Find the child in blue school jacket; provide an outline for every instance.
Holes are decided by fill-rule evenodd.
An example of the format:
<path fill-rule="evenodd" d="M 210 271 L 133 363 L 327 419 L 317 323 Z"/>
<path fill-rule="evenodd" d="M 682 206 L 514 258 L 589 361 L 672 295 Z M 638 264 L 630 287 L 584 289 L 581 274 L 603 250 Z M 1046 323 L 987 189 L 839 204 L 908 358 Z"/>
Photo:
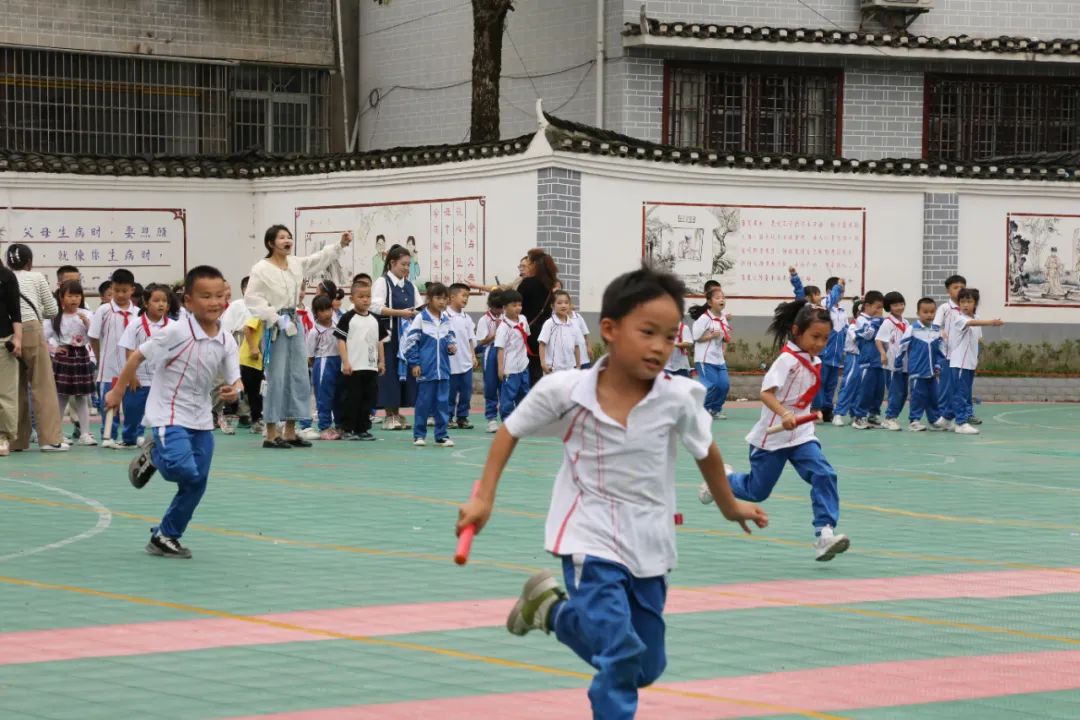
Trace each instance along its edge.
<path fill-rule="evenodd" d="M 401 347 L 409 369 L 418 382 L 414 422 L 413 426 L 414 446 L 426 445 L 427 423 L 429 417 L 434 417 L 435 443 L 437 447 L 453 447 L 454 443 L 448 436 L 449 413 L 450 355 L 456 353 L 456 340 L 446 311 L 449 301 L 449 292 L 446 286 L 440 283 L 429 283 L 426 288 L 427 306 L 414 318 Z"/>

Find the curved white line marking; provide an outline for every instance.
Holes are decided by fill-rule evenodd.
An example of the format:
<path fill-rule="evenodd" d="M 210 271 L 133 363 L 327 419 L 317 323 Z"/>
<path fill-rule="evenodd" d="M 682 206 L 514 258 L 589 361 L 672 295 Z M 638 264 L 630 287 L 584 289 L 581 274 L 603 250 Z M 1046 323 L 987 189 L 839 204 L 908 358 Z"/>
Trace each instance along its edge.
<path fill-rule="evenodd" d="M 18 551 L 4 555 L 0 555 L 0 562 L 24 557 L 63 547 L 95 536 L 105 531 L 111 525 L 112 517 L 112 512 L 98 501 L 61 488 L 38 482 L 4 477 L 0 476 L 0 480 L 27 485 L 31 485 L 67 496 L 88 506 L 96 512 L 98 516 L 97 524 L 88 530 L 56 542 Z"/>
<path fill-rule="evenodd" d="M 1071 428 L 1016 422 L 1005 419 L 1007 416 L 1042 411 L 1044 411 L 1048 408 L 1031 408 L 1026 409 L 1007 411 L 996 415 L 991 419 L 1004 424 L 1023 427 L 1065 431 L 1072 431 L 1076 428 Z M 1071 410 L 1074 408 L 1066 408 Z"/>

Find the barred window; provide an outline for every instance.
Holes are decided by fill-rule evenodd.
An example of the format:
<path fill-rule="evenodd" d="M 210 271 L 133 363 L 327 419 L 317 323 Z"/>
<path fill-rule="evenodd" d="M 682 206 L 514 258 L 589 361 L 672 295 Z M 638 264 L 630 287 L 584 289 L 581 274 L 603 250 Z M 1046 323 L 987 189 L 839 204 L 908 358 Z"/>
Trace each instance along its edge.
<path fill-rule="evenodd" d="M 841 114 L 840 71 L 775 68 L 756 68 L 668 64 L 664 116 L 664 139 L 668 144 L 703 147 L 714 150 L 830 156 L 840 153 L 839 127 Z"/>
<path fill-rule="evenodd" d="M 321 69 L 171 60 L 17 48 L 0 48 L 0 147 L 10 150 L 59 154 L 120 155 L 166 154 L 171 155 L 225 154 L 255 147 L 273 152 L 314 153 L 327 151 L 329 74 Z"/>
<path fill-rule="evenodd" d="M 970 161 L 993 157 L 1073 150 L 1080 144 L 1080 81 L 1049 78 L 997 78 L 939 75 L 927 75 L 926 84 L 924 156 L 933 160 Z"/>

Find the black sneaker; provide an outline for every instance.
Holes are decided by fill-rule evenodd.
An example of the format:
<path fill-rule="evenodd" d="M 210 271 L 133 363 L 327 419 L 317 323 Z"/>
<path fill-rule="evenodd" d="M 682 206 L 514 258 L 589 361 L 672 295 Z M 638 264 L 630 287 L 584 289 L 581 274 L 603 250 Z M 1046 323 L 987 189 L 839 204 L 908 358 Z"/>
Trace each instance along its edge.
<path fill-rule="evenodd" d="M 271 440 L 268 439 L 263 441 L 262 447 L 265 449 L 292 449 L 292 445 L 282 437 L 278 436 Z"/>
<path fill-rule="evenodd" d="M 974 415 L 969 418 L 968 423 L 972 425 L 979 425 L 984 424 L 982 420 Z"/>
<path fill-rule="evenodd" d="M 834 417 L 834 410 L 827 408 L 821 410 L 822 420 L 823 423 L 831 423 Z"/>
<path fill-rule="evenodd" d="M 346 441 L 354 441 L 359 439 L 358 435 L 351 431 L 346 431 L 341 434 L 340 439 Z"/>
<path fill-rule="evenodd" d="M 153 555 L 163 557 L 186 559 L 190 559 L 192 555 L 191 551 L 181 545 L 178 539 L 170 538 L 157 533 L 154 533 L 146 546 L 146 553 Z"/>
<path fill-rule="evenodd" d="M 459 429 L 473 429 L 474 425 L 466 418 L 459 418 L 456 422 L 456 427 Z"/>
<path fill-rule="evenodd" d="M 133 459 L 129 465 L 128 473 L 129 481 L 136 489 L 140 489 L 146 485 L 152 477 L 156 470 L 152 462 L 151 452 L 154 447 L 153 441 L 148 440 L 144 444 L 139 454 Z"/>
<path fill-rule="evenodd" d="M 82 435 L 81 425 L 78 421 L 73 424 L 73 430 L 70 437 L 72 441 L 76 441 L 80 439 Z"/>
<path fill-rule="evenodd" d="M 376 441 L 377 439 L 374 435 L 369 432 L 365 432 L 355 435 L 353 439 L 361 441 Z"/>
<path fill-rule="evenodd" d="M 312 447 L 312 443 L 298 436 L 294 438 L 286 440 L 289 445 L 293 447 L 306 448 Z"/>

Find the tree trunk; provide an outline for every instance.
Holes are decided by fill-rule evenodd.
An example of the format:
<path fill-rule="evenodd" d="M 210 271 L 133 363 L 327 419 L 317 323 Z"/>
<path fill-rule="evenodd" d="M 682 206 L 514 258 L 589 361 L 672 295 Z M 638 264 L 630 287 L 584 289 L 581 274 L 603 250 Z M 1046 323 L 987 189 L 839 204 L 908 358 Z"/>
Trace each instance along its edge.
<path fill-rule="evenodd" d="M 470 135 L 472 143 L 497 141 L 500 136 L 500 112 L 499 105 L 502 56 L 502 39 L 507 14 L 512 8 L 512 0 L 472 0 L 474 28 L 474 47 L 472 69 L 472 97 Z"/>

